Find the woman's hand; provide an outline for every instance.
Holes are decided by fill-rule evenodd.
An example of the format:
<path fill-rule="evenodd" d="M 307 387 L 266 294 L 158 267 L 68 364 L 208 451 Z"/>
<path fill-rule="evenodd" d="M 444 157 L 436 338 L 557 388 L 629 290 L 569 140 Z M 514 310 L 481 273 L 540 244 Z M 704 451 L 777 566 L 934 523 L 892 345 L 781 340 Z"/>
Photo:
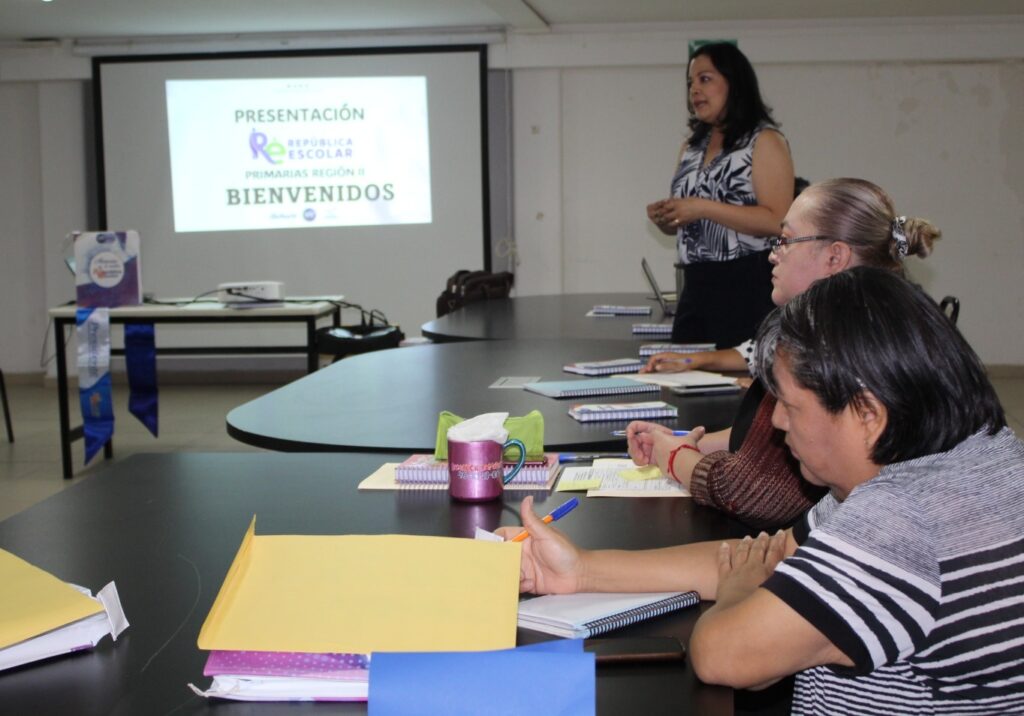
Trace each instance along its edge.
<path fill-rule="evenodd" d="M 724 608 L 737 603 L 751 595 L 774 571 L 779 562 L 785 557 L 787 534 L 781 530 L 771 537 L 763 531 L 756 539 L 746 537 L 733 547 L 723 542 L 719 549 L 718 560 L 719 579 L 715 607 Z"/>
<path fill-rule="evenodd" d="M 668 198 L 647 205 L 647 216 L 662 231 L 669 234 L 673 233 L 682 225 L 704 218 L 706 200 L 698 198 Z"/>
<path fill-rule="evenodd" d="M 670 373 L 683 372 L 700 369 L 704 366 L 707 360 L 707 353 L 701 352 L 688 354 L 671 352 L 660 352 L 650 356 L 648 362 L 639 372 L 644 373 L 654 373 L 659 372 Z"/>
<path fill-rule="evenodd" d="M 538 594 L 572 593 L 580 590 L 583 574 L 583 552 L 559 531 L 545 524 L 533 511 L 533 496 L 527 496 L 521 503 L 522 527 L 501 527 L 495 532 L 508 541 L 517 535 L 525 528 L 530 535 L 522 544 L 520 591 Z"/>
<path fill-rule="evenodd" d="M 705 217 L 707 200 L 699 198 L 688 197 L 690 198 L 675 198 L 663 200 L 657 212 L 659 219 L 659 225 L 664 224 L 673 228 L 700 220 Z"/>
<path fill-rule="evenodd" d="M 667 235 L 675 235 L 676 231 L 676 226 L 672 225 L 670 221 L 664 218 L 664 205 L 667 200 L 660 200 L 646 206 L 648 219 L 654 223 L 661 232 Z"/>
<path fill-rule="evenodd" d="M 661 226 L 661 215 L 662 211 L 661 208 L 665 200 L 660 200 L 647 205 L 646 208 L 647 215 L 649 220 L 657 225 Z"/>
<path fill-rule="evenodd" d="M 645 466 L 652 463 L 651 454 L 655 434 L 672 435 L 672 429 L 664 425 L 642 421 L 633 421 L 627 426 L 626 433 L 629 455 L 636 465 Z"/>
<path fill-rule="evenodd" d="M 680 437 L 673 436 L 670 429 L 666 432 L 650 433 L 650 444 L 649 463 L 656 464 L 664 475 L 672 476 L 688 489 L 693 469 L 698 462 L 703 459 L 703 455 L 700 451 L 699 443 L 706 431 L 702 425 L 692 429 L 688 435 Z M 674 465 L 669 465 L 672 451 L 683 444 L 692 446 L 695 450 L 681 449 L 675 456 Z"/>

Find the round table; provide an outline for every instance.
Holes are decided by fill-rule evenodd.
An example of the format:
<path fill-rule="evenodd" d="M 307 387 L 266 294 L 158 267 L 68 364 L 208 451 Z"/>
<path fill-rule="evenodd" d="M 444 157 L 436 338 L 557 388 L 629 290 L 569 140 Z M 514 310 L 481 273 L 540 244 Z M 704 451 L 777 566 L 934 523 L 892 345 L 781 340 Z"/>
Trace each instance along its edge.
<path fill-rule="evenodd" d="M 523 390 L 490 388 L 500 377 L 527 376 L 549 381 L 582 378 L 562 372 L 563 364 L 636 356 L 636 343 L 625 340 L 536 340 L 482 341 L 412 346 L 352 356 L 233 409 L 227 416 L 228 434 L 245 443 L 269 449 L 287 451 L 349 451 L 434 452 L 438 414 L 445 409 L 465 418 L 488 412 L 506 412 L 516 417 L 537 409 L 544 415 L 546 449 L 551 451 L 598 450 L 624 451 L 626 439 L 610 435 L 612 430 L 625 428 L 627 421 L 580 423 L 566 414 L 571 405 L 583 402 L 638 402 L 658 399 L 658 393 L 556 400 Z M 679 419 L 665 424 L 687 428 L 700 424 L 712 430 L 730 426 L 740 399 L 738 395 L 676 397 L 663 388 L 660 398 L 679 407 Z"/>
<path fill-rule="evenodd" d="M 472 303 L 421 326 L 423 335 L 437 342 L 477 340 L 552 339 L 564 338 L 615 339 L 637 342 L 668 342 L 672 319 L 664 314 L 653 297 L 642 293 L 620 294 L 574 294 L 522 297 L 486 300 Z M 585 315 L 596 305 L 651 306 L 650 315 L 591 317 Z M 631 330 L 634 323 L 668 323 L 669 333 L 658 335 L 634 335 Z"/>

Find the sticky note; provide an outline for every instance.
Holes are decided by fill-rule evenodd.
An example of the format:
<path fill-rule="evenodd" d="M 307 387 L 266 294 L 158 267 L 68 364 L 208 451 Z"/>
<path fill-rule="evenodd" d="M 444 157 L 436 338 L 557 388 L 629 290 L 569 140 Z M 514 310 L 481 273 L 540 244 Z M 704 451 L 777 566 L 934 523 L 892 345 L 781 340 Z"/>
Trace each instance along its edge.
<path fill-rule="evenodd" d="M 597 489 L 601 486 L 601 482 L 600 478 L 594 478 L 574 480 L 567 480 L 563 478 L 559 482 L 556 488 L 556 492 L 577 491 L 585 491 L 593 489 Z"/>
<path fill-rule="evenodd" d="M 660 479 L 664 476 L 657 465 L 648 465 L 648 466 L 626 470 L 619 471 L 618 474 L 621 478 L 631 481 Z"/>

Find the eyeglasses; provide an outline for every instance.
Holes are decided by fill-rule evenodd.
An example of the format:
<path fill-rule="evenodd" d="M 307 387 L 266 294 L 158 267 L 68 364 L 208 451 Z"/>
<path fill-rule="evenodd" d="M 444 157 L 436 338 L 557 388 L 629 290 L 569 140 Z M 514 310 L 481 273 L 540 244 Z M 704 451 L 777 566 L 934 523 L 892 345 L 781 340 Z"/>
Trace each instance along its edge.
<path fill-rule="evenodd" d="M 826 240 L 831 238 L 827 236 L 817 235 L 791 238 L 783 237 L 773 237 L 768 239 L 767 242 L 772 252 L 777 255 L 781 255 L 784 253 L 782 249 L 792 244 L 809 241 Z"/>

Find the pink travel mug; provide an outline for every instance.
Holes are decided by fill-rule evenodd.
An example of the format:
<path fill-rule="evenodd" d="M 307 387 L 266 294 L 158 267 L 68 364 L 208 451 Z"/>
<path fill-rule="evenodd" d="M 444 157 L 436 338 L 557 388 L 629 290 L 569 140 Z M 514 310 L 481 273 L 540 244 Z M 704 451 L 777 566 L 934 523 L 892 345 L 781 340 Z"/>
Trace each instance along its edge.
<path fill-rule="evenodd" d="M 500 497 L 503 491 L 503 486 L 507 484 L 518 474 L 525 462 L 526 453 L 524 444 L 520 440 L 510 439 L 504 444 L 490 440 L 462 442 L 448 439 L 449 494 L 454 499 L 473 502 L 491 500 Z M 504 475 L 502 456 L 504 450 L 511 446 L 519 447 L 520 455 L 518 462 L 508 475 Z"/>

